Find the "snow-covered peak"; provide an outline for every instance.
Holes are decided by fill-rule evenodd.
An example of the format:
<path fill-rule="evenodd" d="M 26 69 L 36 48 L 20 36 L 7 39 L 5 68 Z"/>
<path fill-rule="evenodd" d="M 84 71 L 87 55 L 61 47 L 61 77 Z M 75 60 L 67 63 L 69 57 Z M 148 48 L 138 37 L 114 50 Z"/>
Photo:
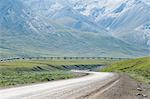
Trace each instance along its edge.
<path fill-rule="evenodd" d="M 125 0 L 93 0 L 95 1 L 91 0 L 79 0 L 75 1 L 77 0 L 71 0 L 74 1 L 70 3 L 74 4 L 74 8 L 80 11 L 81 11 L 82 14 L 89 16 L 91 13 L 93 9 L 94 9 L 98 10 L 99 8 L 99 10 L 105 8 L 105 11 L 103 12 L 107 12 L 113 9 L 119 4 Z"/>
<path fill-rule="evenodd" d="M 145 3 L 147 6 L 150 2 L 150 0 L 69 0 L 71 4 L 72 4 L 74 9 L 78 10 L 81 14 L 95 18 L 96 21 L 98 21 L 103 17 L 110 16 L 108 17 L 112 16 L 110 17 L 115 17 L 128 10 L 136 5 L 140 3 Z"/>
<path fill-rule="evenodd" d="M 60 10 L 65 6 L 61 3 L 57 1 L 59 0 L 22 0 L 26 6 L 27 6 L 33 10 L 35 12 L 40 15 L 41 14 L 47 16 L 51 16 L 52 15 L 59 10 Z"/>
<path fill-rule="evenodd" d="M 150 5 L 150 0 L 142 0 L 144 3 Z"/>

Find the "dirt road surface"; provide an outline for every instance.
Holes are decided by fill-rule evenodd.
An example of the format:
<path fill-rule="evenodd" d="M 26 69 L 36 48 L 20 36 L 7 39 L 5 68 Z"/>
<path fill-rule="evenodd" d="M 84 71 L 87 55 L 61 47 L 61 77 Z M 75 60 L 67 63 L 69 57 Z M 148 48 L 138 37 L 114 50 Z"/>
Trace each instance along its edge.
<path fill-rule="evenodd" d="M 139 91 L 142 93 L 137 94 L 138 92 L 137 88 L 137 84 L 133 81 L 131 80 L 127 77 L 121 77 L 120 75 L 112 73 L 108 73 L 92 72 L 83 72 L 85 73 L 89 73 L 89 75 L 83 77 L 65 80 L 55 81 L 46 83 L 31 85 L 20 87 L 6 89 L 0 90 L 0 99 L 150 99 L 147 92 L 148 92 L 150 91 L 146 91 L 146 93 L 143 94 L 146 96 L 142 96 L 143 91 Z M 129 80 L 129 82 L 127 81 L 125 80 Z"/>

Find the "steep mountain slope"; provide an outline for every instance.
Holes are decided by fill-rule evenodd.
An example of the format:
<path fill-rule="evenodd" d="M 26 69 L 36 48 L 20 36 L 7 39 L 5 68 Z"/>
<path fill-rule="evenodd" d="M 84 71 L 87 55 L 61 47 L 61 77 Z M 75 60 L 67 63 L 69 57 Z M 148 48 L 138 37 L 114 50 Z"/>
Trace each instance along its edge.
<path fill-rule="evenodd" d="M 1 19 L 1 45 L 2 54 L 5 54 L 0 56 L 4 57 L 8 54 L 8 56 L 14 55 L 18 56 L 19 55 L 28 56 L 32 56 L 36 55 L 36 56 L 40 55 L 44 55 L 48 53 L 50 53 L 53 57 L 53 53 L 55 56 L 55 52 L 54 54 L 53 51 L 57 52 L 58 49 L 58 54 L 65 49 L 68 44 L 68 49 L 69 51 L 79 45 L 84 47 L 82 43 L 78 41 L 76 35 L 73 35 L 69 32 L 67 32 L 68 30 L 67 29 L 65 33 L 65 27 L 64 27 L 51 21 L 46 19 L 45 17 L 41 18 L 41 16 L 38 16 L 33 13 L 27 11 L 29 10 L 18 0 L 13 1 L 11 0 L 6 1 L 2 0 L 0 4 L 2 4 L 1 9 L 2 16 Z M 16 9 L 17 6 L 21 5 L 20 6 L 22 7 Z M 8 7 L 8 8 L 5 6 L 6 4 Z"/>
<path fill-rule="evenodd" d="M 118 37 L 127 42 L 132 42 L 130 43 L 136 44 L 141 46 L 142 45 L 146 45 L 144 46 L 149 47 L 149 44 L 150 38 L 148 38 L 148 36 L 149 32 L 148 34 L 149 29 L 148 28 L 145 30 L 141 31 L 137 30 L 137 28 L 143 25 L 145 25 L 149 23 L 150 21 L 150 11 L 149 13 L 150 9 L 150 6 L 140 2 L 141 3 L 138 3 L 131 8 L 133 9 L 129 9 L 126 13 L 125 11 L 124 14 L 120 15 L 119 18 L 118 18 L 114 21 L 113 22 L 110 26 L 110 28 L 113 33 L 116 37 Z"/>
<path fill-rule="evenodd" d="M 0 21 L 0 43 L 1 57 L 10 57 L 21 56 L 19 57 L 38 56 L 104 56 L 127 57 L 131 57 L 147 55 L 149 52 L 149 50 L 138 47 L 135 47 L 109 35 L 106 30 L 100 27 L 91 19 L 86 16 L 81 15 L 79 12 L 71 8 L 66 2 L 61 3 L 64 7 L 55 7 L 60 8 L 49 12 L 50 8 L 54 7 L 59 5 L 60 1 L 58 0 L 58 4 L 55 1 L 54 6 L 51 0 L 44 0 L 46 3 L 40 0 L 39 1 L 31 0 L 23 0 L 25 1 L 19 0 L 0 0 L 0 16 L 1 14 Z M 40 11 L 36 13 L 36 9 L 34 9 L 35 5 L 34 4 L 36 1 L 36 5 L 41 4 L 41 2 L 45 4 L 50 4 L 51 6 L 46 9 L 43 8 L 44 5 L 41 6 L 43 7 L 37 10 Z M 47 13 L 52 13 L 54 14 L 50 15 Z"/>
<path fill-rule="evenodd" d="M 145 31 L 137 31 L 136 29 L 141 26 L 149 23 L 150 21 L 150 1 L 148 0 L 93 0 L 72 0 L 71 3 L 74 8 L 82 14 L 93 18 L 94 20 L 95 18 L 96 23 L 105 28 L 114 36 L 128 43 L 135 44 L 133 45 L 138 45 L 142 46 L 149 47 L 149 43 L 150 39 L 148 37 L 149 33 L 147 32 L 149 31 L 148 29 Z"/>
<path fill-rule="evenodd" d="M 69 2 L 62 0 L 32 0 L 27 1 L 29 0 L 23 2 L 25 3 L 25 4 L 33 10 L 33 12 L 36 12 L 36 14 L 41 15 L 50 19 L 55 20 L 55 21 L 71 28 L 76 29 L 83 31 L 99 32 L 102 31 L 100 32 L 105 32 L 106 34 L 106 30 L 103 28 L 99 26 L 94 22 L 93 21 L 93 20 L 88 17 L 81 14 L 77 11 L 72 8 L 73 7 L 69 5 Z"/>

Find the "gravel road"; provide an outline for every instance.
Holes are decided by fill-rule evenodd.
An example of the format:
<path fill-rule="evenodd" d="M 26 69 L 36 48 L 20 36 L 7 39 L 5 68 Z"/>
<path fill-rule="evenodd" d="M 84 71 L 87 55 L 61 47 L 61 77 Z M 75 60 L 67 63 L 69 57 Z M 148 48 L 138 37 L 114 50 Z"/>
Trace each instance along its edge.
<path fill-rule="evenodd" d="M 4 89 L 0 90 L 0 99 L 87 99 L 87 98 L 92 96 L 92 98 L 94 94 L 98 92 L 101 93 L 114 84 L 118 82 L 118 75 L 113 73 L 93 72 L 81 71 L 77 71 L 75 72 L 89 73 L 89 75 L 83 77 L 71 79 L 65 80 L 56 81 L 39 84 L 31 85 L 20 87 Z M 94 97 L 93 99 L 100 99 L 95 97 Z"/>

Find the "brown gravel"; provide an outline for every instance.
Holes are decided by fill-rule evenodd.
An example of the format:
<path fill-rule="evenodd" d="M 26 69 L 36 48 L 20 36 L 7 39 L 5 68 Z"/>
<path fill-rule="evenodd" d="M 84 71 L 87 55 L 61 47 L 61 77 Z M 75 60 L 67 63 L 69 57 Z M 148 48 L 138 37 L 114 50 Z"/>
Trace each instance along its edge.
<path fill-rule="evenodd" d="M 143 84 L 136 81 L 132 79 L 128 76 L 124 74 L 121 74 L 119 80 L 118 78 L 118 82 L 117 82 L 112 85 L 112 84 L 106 87 L 111 87 L 106 90 L 102 92 L 101 91 L 97 93 L 94 93 L 96 94 L 87 98 L 90 99 L 150 99 L 150 85 L 148 84 Z"/>

